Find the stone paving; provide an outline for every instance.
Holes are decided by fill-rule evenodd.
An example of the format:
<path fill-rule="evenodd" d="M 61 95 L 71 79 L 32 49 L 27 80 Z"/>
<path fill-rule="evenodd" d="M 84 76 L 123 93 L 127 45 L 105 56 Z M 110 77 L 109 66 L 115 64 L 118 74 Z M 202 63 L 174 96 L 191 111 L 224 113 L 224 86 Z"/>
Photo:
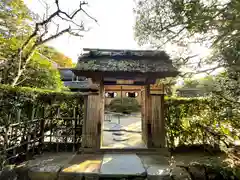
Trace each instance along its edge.
<path fill-rule="evenodd" d="M 136 113 L 138 114 L 121 116 L 119 120 L 119 116 L 111 116 L 111 121 L 104 121 L 103 128 L 102 136 L 103 136 L 102 148 L 120 148 L 124 149 L 129 148 L 146 148 L 146 147 L 142 140 L 141 129 L 141 113 Z M 116 131 L 119 132 L 120 135 L 116 135 Z"/>
<path fill-rule="evenodd" d="M 116 153 L 94 154 L 82 154 L 62 153 L 55 154 L 51 153 L 48 153 L 38 157 L 34 160 L 30 161 L 24 165 L 28 168 L 27 174 L 30 180 L 69 180 L 85 178 L 90 179 L 120 179 L 124 178 L 129 179 L 146 179 L 149 172 L 150 176 L 155 170 L 155 174 L 159 173 L 158 172 L 157 167 L 156 163 L 152 169 L 151 160 L 151 155 L 139 155 L 135 153 Z M 168 162 L 164 156 L 158 156 L 159 161 L 160 160 L 161 164 L 160 168 L 168 169 Z M 155 160 L 156 158 L 154 155 L 153 157 Z M 161 177 L 161 174 L 157 176 Z"/>
<path fill-rule="evenodd" d="M 99 180 L 116 179 L 122 179 L 129 180 L 127 179 L 142 180 L 170 180 L 174 175 L 174 180 L 187 179 L 189 175 L 177 165 L 186 165 L 193 162 L 207 163 L 214 162 L 219 165 L 226 157 L 225 155 L 217 155 L 213 156 L 203 153 L 194 153 L 190 152 L 182 154 L 176 154 L 171 157 L 158 152 L 149 154 L 143 153 L 108 153 L 103 154 L 84 154 L 62 153 L 46 153 L 40 156 L 36 156 L 34 160 L 31 160 L 19 166 L 13 171 L 7 174 L 4 170 L 0 175 L 0 179 L 4 180 L 8 177 L 13 177 L 7 180 L 74 180 L 90 179 L 94 180 L 101 179 Z"/>

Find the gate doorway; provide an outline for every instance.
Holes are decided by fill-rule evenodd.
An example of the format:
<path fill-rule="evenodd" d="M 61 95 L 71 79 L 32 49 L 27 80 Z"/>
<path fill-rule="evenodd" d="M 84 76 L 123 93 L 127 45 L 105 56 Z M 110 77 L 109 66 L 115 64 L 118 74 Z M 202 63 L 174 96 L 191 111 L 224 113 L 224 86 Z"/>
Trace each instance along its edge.
<path fill-rule="evenodd" d="M 142 86 L 143 88 L 141 92 L 142 98 L 141 118 L 143 123 L 141 125 L 142 133 L 142 139 L 147 149 L 148 148 L 165 148 L 165 130 L 163 110 L 164 94 L 152 93 L 150 86 L 152 86 L 156 83 L 156 79 L 177 76 L 178 72 L 173 66 L 170 57 L 163 51 L 122 50 L 96 49 L 82 49 L 86 52 L 81 56 L 75 69 L 72 70 L 76 76 L 83 76 L 91 79 L 93 83 L 99 85 L 98 95 L 87 96 L 85 107 L 85 116 L 83 126 L 83 136 L 82 140 L 83 148 L 100 149 L 102 142 L 102 130 L 105 119 L 105 85 L 128 85 Z"/>
<path fill-rule="evenodd" d="M 105 149 L 109 149 L 113 148 L 122 149 L 130 148 L 135 149 L 142 148 L 146 148 L 146 144 L 143 142 L 142 135 L 142 118 L 141 111 L 142 101 L 141 92 L 143 88 L 142 86 L 124 85 L 104 85 L 105 95 L 105 108 L 104 121 L 102 124 L 102 130 L 101 134 L 102 138 L 101 148 Z"/>
<path fill-rule="evenodd" d="M 143 141 L 142 138 L 142 125 L 141 112 L 138 112 L 134 114 L 125 114 L 110 112 L 105 112 L 105 117 L 104 121 L 102 125 L 102 141 L 101 148 L 106 149 L 116 148 L 119 149 L 131 148 L 135 149 L 142 148 L 146 148 L 146 146 Z"/>

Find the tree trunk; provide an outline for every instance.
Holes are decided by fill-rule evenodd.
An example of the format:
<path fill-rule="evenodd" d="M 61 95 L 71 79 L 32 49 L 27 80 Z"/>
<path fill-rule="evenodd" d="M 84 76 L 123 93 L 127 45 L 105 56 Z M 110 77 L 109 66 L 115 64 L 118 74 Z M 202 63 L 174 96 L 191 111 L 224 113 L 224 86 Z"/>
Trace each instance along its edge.
<path fill-rule="evenodd" d="M 31 48 L 30 53 L 27 57 L 26 60 L 21 60 L 21 59 L 19 60 L 24 62 L 24 66 L 23 64 L 22 68 L 19 68 L 16 76 L 13 80 L 13 83 L 12 81 L 11 86 L 16 86 L 18 81 L 19 81 L 20 78 L 23 73 L 26 69 L 27 66 L 33 55 L 35 51 L 36 45 L 35 45 Z"/>

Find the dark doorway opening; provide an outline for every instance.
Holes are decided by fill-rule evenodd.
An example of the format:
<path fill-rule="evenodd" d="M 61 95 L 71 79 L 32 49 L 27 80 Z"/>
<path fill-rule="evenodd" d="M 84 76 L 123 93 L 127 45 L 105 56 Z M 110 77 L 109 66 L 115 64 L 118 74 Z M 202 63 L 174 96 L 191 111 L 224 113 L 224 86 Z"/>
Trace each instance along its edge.
<path fill-rule="evenodd" d="M 125 95 L 128 97 L 133 98 L 137 97 L 138 94 L 135 92 L 129 92 Z"/>

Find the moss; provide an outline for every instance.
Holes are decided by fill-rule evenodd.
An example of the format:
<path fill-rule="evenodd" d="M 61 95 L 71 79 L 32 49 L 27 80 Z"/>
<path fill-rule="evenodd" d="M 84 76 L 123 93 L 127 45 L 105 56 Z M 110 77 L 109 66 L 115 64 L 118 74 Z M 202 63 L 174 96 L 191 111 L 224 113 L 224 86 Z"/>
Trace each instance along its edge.
<path fill-rule="evenodd" d="M 97 59 L 99 60 L 94 59 L 90 59 L 88 60 L 79 60 L 77 65 L 77 69 L 79 70 L 94 71 L 111 71 L 113 72 L 117 71 L 132 72 L 140 72 L 144 73 L 149 72 L 171 72 L 176 74 L 177 75 L 178 73 L 171 63 L 163 61 L 154 61 L 150 62 L 147 60 L 136 60 L 126 59 L 122 60 L 106 59 Z"/>

